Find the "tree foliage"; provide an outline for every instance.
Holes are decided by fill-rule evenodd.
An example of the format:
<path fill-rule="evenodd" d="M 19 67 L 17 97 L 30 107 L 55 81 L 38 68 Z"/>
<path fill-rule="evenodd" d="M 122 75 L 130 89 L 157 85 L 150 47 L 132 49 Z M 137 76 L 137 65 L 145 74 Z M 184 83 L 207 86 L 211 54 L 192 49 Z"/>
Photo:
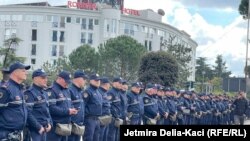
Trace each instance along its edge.
<path fill-rule="evenodd" d="M 161 49 L 166 49 L 166 51 L 174 56 L 177 61 L 179 69 L 178 76 L 178 81 L 181 85 L 182 84 L 187 81 L 188 76 L 191 74 L 189 66 L 189 64 L 191 60 L 191 56 L 192 48 L 188 47 L 183 44 L 176 42 L 176 36 L 170 36 L 169 39 L 164 41 L 161 45 Z"/>
<path fill-rule="evenodd" d="M 69 56 L 69 59 L 72 69 L 83 69 L 87 72 L 97 72 L 98 68 L 98 54 L 95 50 L 95 49 L 88 45 L 84 45 L 79 47 L 75 50 L 73 51 L 72 52 Z"/>
<path fill-rule="evenodd" d="M 141 57 L 145 54 L 146 50 L 145 50 L 144 46 L 139 43 L 134 39 L 128 36 L 119 36 L 115 38 L 109 39 L 105 44 L 101 45 L 98 47 L 99 51 L 99 64 L 100 74 L 108 76 L 120 76 L 126 79 L 127 80 L 135 80 L 137 77 L 140 61 Z"/>
<path fill-rule="evenodd" d="M 241 2 L 238 9 L 241 16 L 242 14 L 244 20 L 245 19 L 248 17 L 248 6 L 249 0 L 241 0 Z"/>
<path fill-rule="evenodd" d="M 139 80 L 143 82 L 148 82 L 157 83 L 166 86 L 173 86 L 176 84 L 178 77 L 178 65 L 174 57 L 170 54 L 164 51 L 159 51 L 157 52 L 151 52 L 143 56 L 140 66 L 139 73 Z"/>
<path fill-rule="evenodd" d="M 5 48 L 0 48 L 0 56 L 4 56 L 2 64 L 1 64 L 3 68 L 7 68 L 8 66 L 14 62 L 18 61 L 23 62 L 25 61 L 25 58 L 23 57 L 17 57 L 15 53 L 16 49 L 16 48 L 22 40 L 20 38 L 13 36 L 8 39 L 4 40 L 4 44 Z"/>
<path fill-rule="evenodd" d="M 217 65 L 213 66 L 214 70 L 214 73 L 215 77 L 225 78 L 230 76 L 229 75 L 232 73 L 229 71 L 227 71 L 226 63 L 227 62 L 223 61 L 222 55 L 217 55 L 215 63 Z"/>

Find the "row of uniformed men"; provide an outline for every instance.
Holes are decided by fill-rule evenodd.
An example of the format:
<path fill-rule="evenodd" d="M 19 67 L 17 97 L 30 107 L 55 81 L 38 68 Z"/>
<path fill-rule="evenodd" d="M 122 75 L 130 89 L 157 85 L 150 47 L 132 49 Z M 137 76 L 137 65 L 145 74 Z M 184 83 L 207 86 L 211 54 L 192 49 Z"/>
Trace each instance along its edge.
<path fill-rule="evenodd" d="M 18 136 L 27 124 L 29 128 L 30 134 L 33 141 L 47 140 L 52 141 L 70 140 L 75 141 L 79 141 L 81 136 L 73 134 L 69 136 L 59 135 L 56 131 L 57 124 L 68 124 L 75 123 L 80 126 L 85 126 L 85 132 L 83 136 L 83 141 L 93 141 L 104 140 L 115 141 L 119 140 L 119 125 L 123 123 L 135 125 L 144 124 L 164 124 L 168 125 L 175 124 L 225 124 L 230 122 L 228 116 L 230 113 L 230 101 L 223 99 L 211 99 L 206 96 L 201 96 L 201 99 L 191 98 L 189 92 L 183 94 L 183 97 L 175 98 L 175 91 L 168 90 L 164 92 L 163 86 L 150 84 L 146 85 L 144 94 L 140 95 L 142 88 L 141 83 L 137 82 L 132 84 L 131 91 L 127 91 L 128 87 L 127 82 L 118 77 L 113 79 L 112 86 L 110 90 L 110 81 L 106 78 L 101 78 L 96 74 L 89 75 L 89 81 L 90 85 L 83 91 L 87 77 L 85 73 L 79 70 L 74 73 L 74 77 L 72 81 L 68 72 L 64 71 L 60 72 L 57 78 L 50 88 L 46 90 L 47 84 L 47 74 L 40 69 L 33 72 L 32 76 L 33 80 L 32 86 L 24 92 L 24 97 L 21 83 L 27 78 L 27 71 L 30 67 L 17 62 L 11 65 L 9 69 L 10 79 L 6 84 L 1 87 L 0 92 L 0 127 L 0 140 L 8 139 L 12 133 L 17 133 Z"/>

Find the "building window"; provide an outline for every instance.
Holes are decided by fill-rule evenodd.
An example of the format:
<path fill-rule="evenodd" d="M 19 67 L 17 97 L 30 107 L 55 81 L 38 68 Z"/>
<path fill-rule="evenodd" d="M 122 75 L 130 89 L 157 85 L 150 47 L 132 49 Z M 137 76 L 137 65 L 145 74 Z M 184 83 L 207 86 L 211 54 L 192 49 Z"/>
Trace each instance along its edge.
<path fill-rule="evenodd" d="M 112 31 L 110 32 L 115 33 L 116 33 L 116 29 L 117 25 L 116 26 L 117 21 L 114 19 L 112 19 Z"/>
<path fill-rule="evenodd" d="M 94 19 L 96 20 L 94 21 L 95 25 L 99 25 L 99 20 L 98 19 Z"/>
<path fill-rule="evenodd" d="M 17 30 L 15 29 L 5 29 L 5 40 L 11 38 L 12 36 L 16 36 Z"/>
<path fill-rule="evenodd" d="M 31 64 L 35 65 L 36 63 L 36 59 L 32 58 L 31 60 Z"/>
<path fill-rule="evenodd" d="M 52 41 L 56 42 L 57 40 L 57 31 L 53 31 L 52 40 Z"/>
<path fill-rule="evenodd" d="M 81 34 L 81 43 L 84 44 L 86 43 L 86 34 L 87 33 L 83 32 Z"/>
<path fill-rule="evenodd" d="M 32 41 L 37 41 L 37 30 L 36 29 L 32 29 Z"/>
<path fill-rule="evenodd" d="M 152 51 L 152 41 L 149 41 L 149 51 Z"/>
<path fill-rule="evenodd" d="M 60 31 L 60 42 L 64 42 L 65 40 L 65 39 L 64 36 L 65 38 L 64 32 L 65 31 Z"/>
<path fill-rule="evenodd" d="M 0 15 L 0 21 L 10 21 L 11 20 L 11 16 L 9 15 Z"/>
<path fill-rule="evenodd" d="M 93 30 L 93 19 L 89 19 L 89 23 L 88 28 L 89 30 Z"/>
<path fill-rule="evenodd" d="M 51 51 L 52 55 L 51 53 L 52 56 L 57 56 L 57 46 L 56 45 L 52 45 L 52 53 Z"/>
<path fill-rule="evenodd" d="M 147 46 L 148 41 L 146 39 L 144 45 L 147 50 L 148 50 L 148 44 Z"/>
<path fill-rule="evenodd" d="M 60 20 L 60 26 L 61 28 L 65 28 L 65 17 L 62 16 Z"/>
<path fill-rule="evenodd" d="M 93 33 L 88 33 L 88 44 L 92 44 L 93 42 Z"/>
<path fill-rule="evenodd" d="M 64 54 L 64 47 L 65 46 L 61 45 L 59 47 L 59 56 L 63 56 Z"/>
<path fill-rule="evenodd" d="M 87 22 L 86 24 L 87 21 L 84 17 L 82 20 L 82 27 L 81 25 L 82 29 L 86 29 Z"/>
<path fill-rule="evenodd" d="M 76 19 L 76 23 L 80 24 L 78 23 L 80 23 L 80 18 L 78 16 Z"/>
<path fill-rule="evenodd" d="M 31 55 L 36 55 L 36 44 L 32 44 L 31 53 Z"/>
<path fill-rule="evenodd" d="M 71 23 L 71 17 L 67 17 L 66 20 L 67 23 Z"/>

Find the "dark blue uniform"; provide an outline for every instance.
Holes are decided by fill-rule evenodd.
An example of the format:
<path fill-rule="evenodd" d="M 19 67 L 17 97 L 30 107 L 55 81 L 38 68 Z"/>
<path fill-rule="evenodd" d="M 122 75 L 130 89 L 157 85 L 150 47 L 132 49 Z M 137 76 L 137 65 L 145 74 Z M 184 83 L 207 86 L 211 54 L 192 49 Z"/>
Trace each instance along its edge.
<path fill-rule="evenodd" d="M 98 118 L 98 117 L 102 115 L 102 96 L 97 89 L 99 88 L 92 85 L 90 85 L 86 90 L 83 95 L 86 105 L 85 106 L 85 122 L 86 128 L 83 140 L 86 141 L 98 141 L 99 139 L 99 138 L 100 122 Z"/>
<path fill-rule="evenodd" d="M 119 128 L 115 126 L 115 119 L 120 118 L 121 120 L 122 116 L 122 108 L 120 96 L 120 90 L 116 88 L 112 88 L 112 89 L 108 91 L 107 95 L 111 97 L 111 112 L 113 119 L 109 127 L 108 140 L 109 141 L 118 141 L 119 139 Z"/>
<path fill-rule="evenodd" d="M 25 95 L 26 103 L 28 107 L 28 113 L 29 111 L 28 118 L 28 125 L 30 132 L 30 133 L 32 140 L 37 141 L 46 141 L 46 133 L 44 133 L 41 135 L 40 136 L 39 131 L 41 128 L 42 127 L 46 128 L 48 125 L 48 124 L 52 125 L 52 120 L 49 112 L 49 108 L 48 101 L 47 92 L 42 88 L 34 84 L 23 94 Z"/>
<path fill-rule="evenodd" d="M 159 115 L 159 110 L 157 101 L 154 97 L 153 99 L 154 96 L 152 95 L 144 94 L 143 96 L 144 112 L 144 123 L 147 124 L 147 121 L 150 119 L 155 119 L 157 115 L 158 113 Z"/>
<path fill-rule="evenodd" d="M 71 119 L 72 122 L 77 124 L 81 126 L 83 126 L 84 122 L 85 109 L 85 105 L 83 99 L 83 90 L 75 85 L 76 84 L 72 84 L 69 88 L 70 93 L 71 97 L 72 104 L 74 108 L 78 109 L 78 113 L 77 114 L 72 116 Z M 68 140 L 71 141 L 80 141 L 80 139 L 81 137 L 72 133 L 69 137 Z"/>
<path fill-rule="evenodd" d="M 140 125 L 141 123 L 142 117 L 144 113 L 144 107 L 143 109 L 141 105 L 143 105 L 142 101 L 140 100 L 141 98 L 140 94 L 137 94 L 131 91 L 127 94 L 128 106 L 127 110 L 128 114 L 132 117 L 128 117 L 130 118 L 130 124 L 133 125 Z"/>
<path fill-rule="evenodd" d="M 66 136 L 62 136 L 55 133 L 55 128 L 57 123 L 66 124 L 70 124 L 71 122 L 71 116 L 69 113 L 69 108 L 72 108 L 71 101 L 71 97 L 69 92 L 67 88 L 64 88 L 61 86 L 56 82 L 54 82 L 51 88 L 48 89 L 49 103 L 50 104 L 49 107 L 51 116 L 53 120 L 53 126 L 51 131 L 49 132 L 47 137 L 49 141 L 64 141 L 66 140 Z"/>
<path fill-rule="evenodd" d="M 24 102 L 23 90 L 23 86 L 10 79 L 6 85 L 0 87 L 0 128 L 0 139 L 6 139 L 8 134 L 12 132 L 18 131 L 18 132 L 22 131 L 26 123 L 27 117 L 27 108 Z"/>
<path fill-rule="evenodd" d="M 99 87 L 98 91 L 99 91 L 102 96 L 103 101 L 102 102 L 102 116 L 111 115 L 111 111 L 110 110 L 111 106 L 110 103 L 110 99 L 107 95 L 107 90 L 103 89 L 105 88 Z M 108 141 L 107 138 L 109 129 L 109 125 L 104 125 L 100 127 L 99 141 Z"/>

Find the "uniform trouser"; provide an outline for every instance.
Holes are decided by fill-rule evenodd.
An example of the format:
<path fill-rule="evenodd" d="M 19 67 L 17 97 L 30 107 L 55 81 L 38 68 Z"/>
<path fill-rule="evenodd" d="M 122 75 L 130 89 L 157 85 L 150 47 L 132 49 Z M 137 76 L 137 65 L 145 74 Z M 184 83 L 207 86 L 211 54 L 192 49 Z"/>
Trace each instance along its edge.
<path fill-rule="evenodd" d="M 115 126 L 114 122 L 115 124 L 115 120 L 113 118 L 112 121 L 109 126 L 108 139 L 108 141 L 118 141 L 120 139 L 119 134 L 119 128 Z"/>
<path fill-rule="evenodd" d="M 99 117 L 86 117 L 85 120 L 85 132 L 83 138 L 84 141 L 99 141 L 100 124 L 100 122 L 98 118 Z"/>
<path fill-rule="evenodd" d="M 130 120 L 130 125 L 141 125 L 141 119 L 138 115 L 138 117 L 132 116 Z"/>
<path fill-rule="evenodd" d="M 55 133 L 55 127 L 54 125 L 49 133 L 48 131 L 47 137 L 47 141 L 67 141 L 67 136 L 62 136 Z"/>
<path fill-rule="evenodd" d="M 244 125 L 244 116 L 234 115 L 234 123 L 237 125 Z"/>
<path fill-rule="evenodd" d="M 40 134 L 36 131 L 30 131 L 30 133 L 32 141 L 46 141 L 46 139 L 47 133 Z"/>
<path fill-rule="evenodd" d="M 82 136 L 76 135 L 72 133 L 68 138 L 68 141 L 80 141 L 81 137 Z"/>
<path fill-rule="evenodd" d="M 7 139 L 8 135 L 10 132 L 10 131 L 0 129 L 0 140 L 5 139 Z"/>
<path fill-rule="evenodd" d="M 99 141 L 108 141 L 107 138 L 109 129 L 109 125 L 104 125 L 106 126 L 100 126 L 99 139 Z"/>

